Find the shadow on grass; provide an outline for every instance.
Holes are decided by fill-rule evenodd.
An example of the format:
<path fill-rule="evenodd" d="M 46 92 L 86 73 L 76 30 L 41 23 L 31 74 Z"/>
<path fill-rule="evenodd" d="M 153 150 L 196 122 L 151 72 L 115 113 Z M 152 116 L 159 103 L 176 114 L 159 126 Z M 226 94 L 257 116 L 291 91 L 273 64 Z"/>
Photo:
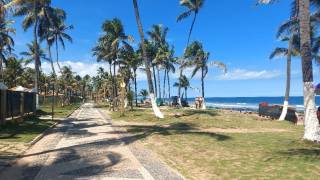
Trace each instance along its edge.
<path fill-rule="evenodd" d="M 278 154 L 285 155 L 290 157 L 299 156 L 309 156 L 316 157 L 320 159 L 320 148 L 301 148 L 299 149 L 290 149 L 287 151 L 278 152 L 280 153 Z"/>
<path fill-rule="evenodd" d="M 226 135 L 214 133 L 212 132 L 201 132 L 196 130 L 198 130 L 193 123 L 174 123 L 167 126 L 154 125 L 150 126 L 139 125 L 135 125 L 121 126 L 126 128 L 129 133 L 132 133 L 136 135 L 125 137 L 124 141 L 127 144 L 140 139 L 143 139 L 149 136 L 156 135 L 161 135 L 165 136 L 181 134 L 198 135 L 203 136 L 207 136 L 213 138 L 214 138 L 219 141 L 223 141 L 231 139 L 231 137 Z"/>
<path fill-rule="evenodd" d="M 183 116 L 187 116 L 200 115 L 216 116 L 218 115 L 218 113 L 214 111 L 210 110 L 188 110 L 183 112 Z"/>

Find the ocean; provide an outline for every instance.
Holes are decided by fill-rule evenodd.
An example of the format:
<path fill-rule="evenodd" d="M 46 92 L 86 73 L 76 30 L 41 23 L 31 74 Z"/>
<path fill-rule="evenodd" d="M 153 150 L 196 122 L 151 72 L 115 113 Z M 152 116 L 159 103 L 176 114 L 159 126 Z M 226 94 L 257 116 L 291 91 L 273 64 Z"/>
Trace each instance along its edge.
<path fill-rule="evenodd" d="M 267 102 L 271 105 L 276 105 L 274 104 L 282 105 L 284 100 L 284 97 L 209 97 L 205 98 L 206 102 L 206 106 L 209 108 L 216 108 L 229 109 L 242 110 L 253 111 L 257 111 L 259 106 L 259 103 L 263 102 Z M 302 96 L 293 96 L 295 97 L 290 97 L 289 101 L 289 105 L 295 108 L 299 111 L 304 111 L 303 98 Z M 320 96 L 316 96 L 316 104 L 320 106 Z M 188 98 L 188 101 L 190 105 L 194 104 L 194 98 Z"/>

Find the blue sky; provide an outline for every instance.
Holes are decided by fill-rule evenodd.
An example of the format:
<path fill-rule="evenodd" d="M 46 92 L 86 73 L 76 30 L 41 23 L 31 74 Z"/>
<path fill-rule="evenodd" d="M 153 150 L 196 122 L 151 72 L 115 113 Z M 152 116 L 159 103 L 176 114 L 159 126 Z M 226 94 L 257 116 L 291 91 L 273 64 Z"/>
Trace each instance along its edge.
<path fill-rule="evenodd" d="M 283 96 L 285 87 L 285 59 L 268 60 L 268 58 L 273 48 L 286 45 L 277 41 L 275 34 L 279 25 L 289 17 L 290 1 L 285 0 L 270 6 L 256 6 L 256 0 L 236 0 L 230 1 L 206 0 L 204 7 L 200 12 L 191 39 L 203 42 L 204 48 L 211 53 L 211 59 L 223 61 L 228 67 L 228 74 L 222 75 L 218 69 L 212 68 L 206 79 L 206 96 L 217 97 L 266 96 Z M 137 41 L 139 40 L 132 4 L 132 0 L 119 0 L 115 1 L 97 0 L 86 1 L 72 0 L 53 0 L 53 6 L 63 8 L 68 14 L 67 22 L 75 27 L 70 33 L 74 40 L 73 44 L 67 44 L 66 50 L 60 52 L 62 64 L 71 66 L 74 71 L 82 75 L 87 74 L 94 75 L 96 70 L 99 66 L 108 67 L 103 64 L 98 64 L 92 55 L 91 50 L 101 33 L 101 25 L 104 20 L 116 17 L 121 19 L 124 25 L 126 33 L 134 36 Z M 140 10 L 144 30 L 148 31 L 153 24 L 162 24 L 169 27 L 168 41 L 175 46 L 177 56 L 181 56 L 185 47 L 189 27 L 191 23 L 191 18 L 179 23 L 176 22 L 176 17 L 186 9 L 179 6 L 179 0 L 139 0 Z M 292 69 L 292 86 L 291 91 L 292 95 L 302 95 L 301 64 L 300 59 L 294 59 Z M 33 39 L 31 32 L 24 32 L 21 28 L 21 17 L 16 19 L 17 36 L 15 36 L 17 53 L 26 50 L 25 44 Z M 139 78 L 139 89 L 146 88 L 145 76 L 141 74 Z M 196 77 L 190 81 L 193 87 L 200 88 L 200 80 Z M 319 83 L 319 67 L 314 66 L 315 76 L 315 81 Z M 193 96 L 199 95 L 198 91 L 189 90 L 188 95 Z M 49 73 L 49 67 L 48 63 L 43 63 L 43 69 Z M 190 70 L 186 70 L 189 76 Z M 173 89 L 173 95 L 177 90 Z M 172 82 L 177 80 L 172 78 Z"/>

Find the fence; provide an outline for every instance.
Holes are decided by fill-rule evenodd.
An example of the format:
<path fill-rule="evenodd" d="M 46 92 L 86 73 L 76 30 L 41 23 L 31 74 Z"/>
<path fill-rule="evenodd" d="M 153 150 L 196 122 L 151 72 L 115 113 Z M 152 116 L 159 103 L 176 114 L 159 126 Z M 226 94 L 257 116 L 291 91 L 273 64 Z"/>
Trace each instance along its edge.
<path fill-rule="evenodd" d="M 32 113 L 36 111 L 36 94 L 32 92 L 24 92 L 14 91 L 2 89 L 1 91 L 0 89 L 0 124 L 3 124 L 7 118 L 21 117 L 27 114 Z"/>
<path fill-rule="evenodd" d="M 55 98 L 52 96 L 46 96 L 48 97 L 43 96 L 39 96 L 39 102 L 40 106 L 49 106 L 47 105 L 51 106 L 54 98 L 55 103 L 55 106 L 59 106 L 63 103 L 61 102 L 64 101 L 66 102 L 67 97 L 60 95 L 59 96 L 55 96 Z M 69 101 L 67 101 L 71 104 L 76 104 L 81 103 L 83 102 L 83 98 L 78 96 L 72 96 L 67 98 L 69 98 Z"/>

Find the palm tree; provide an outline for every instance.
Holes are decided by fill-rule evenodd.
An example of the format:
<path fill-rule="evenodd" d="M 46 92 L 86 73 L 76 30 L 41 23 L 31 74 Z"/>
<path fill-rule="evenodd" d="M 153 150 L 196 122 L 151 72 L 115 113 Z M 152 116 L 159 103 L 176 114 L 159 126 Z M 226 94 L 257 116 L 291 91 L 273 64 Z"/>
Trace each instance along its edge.
<path fill-rule="evenodd" d="M 305 128 L 304 139 L 312 141 L 320 141 L 320 131 L 319 122 L 316 115 L 315 92 L 314 94 L 313 79 L 312 56 L 311 50 L 310 25 L 310 0 L 299 0 L 299 12 L 300 22 L 299 20 L 300 28 L 300 45 L 302 61 L 302 65 L 303 83 L 304 88 L 305 120 Z"/>
<path fill-rule="evenodd" d="M 149 92 L 152 104 L 152 106 L 155 116 L 159 118 L 164 118 L 163 114 L 161 112 L 157 106 L 155 101 L 153 85 L 152 80 L 150 68 L 149 63 L 147 57 L 147 53 L 146 48 L 144 43 L 145 41 L 144 34 L 138 8 L 137 0 L 133 0 L 133 2 L 134 10 L 138 28 L 139 33 L 141 42 L 142 52 L 145 65 L 146 72 L 148 84 Z"/>
<path fill-rule="evenodd" d="M 186 7 L 187 9 L 188 10 L 181 14 L 177 17 L 177 22 L 179 22 L 184 19 L 188 17 L 193 13 L 194 15 L 191 26 L 189 30 L 188 38 L 186 47 L 188 47 L 190 42 L 191 36 L 196 20 L 198 14 L 200 10 L 203 6 L 204 2 L 204 0 L 180 0 L 180 5 Z M 180 66 L 185 66 L 186 62 L 187 63 L 185 59 L 181 58 L 179 62 Z M 184 68 L 180 68 L 179 78 L 180 77 L 182 77 Z M 179 87 L 178 90 L 178 97 L 182 96 L 181 95 L 181 87 Z"/>
<path fill-rule="evenodd" d="M 4 78 L 3 69 L 3 64 L 6 64 L 7 62 L 7 57 L 12 54 L 11 53 L 13 49 L 14 43 L 14 41 L 10 34 L 15 34 L 15 29 L 8 27 L 14 22 L 10 21 L 5 21 L 5 19 L 0 17 L 0 68 L 1 80 L 0 82 L 3 82 Z"/>
<path fill-rule="evenodd" d="M 156 66 L 154 59 L 155 59 L 157 53 L 157 49 L 156 44 L 152 42 L 149 40 L 145 40 L 145 41 L 144 45 L 146 49 L 147 57 L 149 63 L 152 68 L 152 72 L 154 81 L 154 89 L 155 97 L 158 97 L 158 90 L 156 74 L 155 66 Z M 138 52 L 140 53 L 141 57 L 143 57 L 142 50 L 142 45 L 140 42 Z"/>
<path fill-rule="evenodd" d="M 298 4 L 299 14 L 299 25 L 300 43 L 300 47 L 302 62 L 303 85 L 304 93 L 304 120 L 305 126 L 304 139 L 311 141 L 315 141 L 320 142 L 320 129 L 319 122 L 316 115 L 316 111 L 315 96 L 313 84 L 312 52 L 311 43 L 310 10 L 310 0 L 297 0 Z M 269 3 L 273 2 L 273 0 L 259 0 L 260 3 Z M 317 3 L 319 1 L 313 1 Z"/>
<path fill-rule="evenodd" d="M 205 0 L 180 0 L 180 5 L 186 7 L 187 9 L 188 10 L 178 16 L 177 20 L 178 22 L 188 17 L 193 13 L 194 15 L 191 26 L 189 32 L 188 37 L 187 46 L 189 45 L 190 39 L 195 22 L 200 9 L 203 7 L 204 1 Z"/>
<path fill-rule="evenodd" d="M 21 60 L 18 60 L 14 57 L 10 57 L 7 59 L 7 63 L 4 73 L 5 71 L 5 81 L 9 88 L 16 87 L 18 85 L 19 79 L 23 74 L 24 69 L 23 69 L 22 65 Z"/>
<path fill-rule="evenodd" d="M 169 46 L 167 43 L 159 47 L 158 50 L 156 59 L 160 62 L 161 67 L 165 70 L 164 71 L 163 86 L 163 97 L 165 97 L 166 87 L 166 81 L 168 81 L 168 91 L 169 99 L 171 95 L 170 90 L 170 80 L 169 73 L 172 72 L 174 73 L 175 72 L 175 68 L 174 64 L 175 62 L 175 58 L 173 58 L 174 54 L 174 49 L 172 46 L 171 50 Z"/>
<path fill-rule="evenodd" d="M 113 91 L 114 97 L 116 97 L 118 93 L 117 88 L 116 72 L 116 68 L 118 57 L 119 49 L 123 46 L 129 46 L 128 41 L 133 41 L 133 40 L 132 36 L 128 35 L 126 35 L 124 28 L 121 21 L 117 18 L 113 18 L 115 19 L 105 21 L 102 26 L 103 31 L 106 33 L 102 38 L 103 41 L 109 45 L 107 46 L 111 49 L 110 50 L 105 58 L 112 59 L 114 80 L 114 93 Z M 114 107 L 115 105 L 115 100 L 114 102 Z"/>
<path fill-rule="evenodd" d="M 59 41 L 63 49 L 65 49 L 65 44 L 64 40 L 66 40 L 71 43 L 73 41 L 71 36 L 66 33 L 67 30 L 69 30 L 73 29 L 73 25 L 69 26 L 65 24 L 64 24 L 62 20 L 59 21 L 57 25 L 55 25 L 50 28 L 49 29 L 49 33 L 53 42 L 55 42 L 56 54 L 56 60 L 58 67 L 61 73 L 61 67 L 59 61 Z"/>
<path fill-rule="evenodd" d="M 282 40 L 280 41 L 288 42 L 288 48 L 277 48 L 271 53 L 270 58 L 271 59 L 275 58 L 273 57 L 286 56 L 287 58 L 287 73 L 286 86 L 284 104 L 283 109 L 281 115 L 279 119 L 281 121 L 285 120 L 286 115 L 287 113 L 289 102 L 290 89 L 291 73 L 291 59 L 292 55 L 295 56 L 299 55 L 298 54 L 298 47 L 293 44 L 294 40 L 294 35 L 290 36 L 292 37 L 280 39 Z"/>
<path fill-rule="evenodd" d="M 169 29 L 160 24 L 156 25 L 153 25 L 151 30 L 147 32 L 151 39 L 154 44 L 155 47 L 158 55 L 160 48 L 166 45 L 166 37 Z M 161 58 L 160 57 L 159 59 L 157 54 L 156 56 L 153 60 L 153 64 L 156 68 L 157 72 L 157 82 L 158 88 L 157 86 L 159 98 L 162 98 L 161 94 L 161 90 L 160 73 L 160 67 L 163 63 Z M 156 77 L 155 80 L 156 82 Z"/>
<path fill-rule="evenodd" d="M 41 65 L 41 59 L 44 60 L 49 60 L 46 56 L 45 52 L 44 50 L 39 48 L 39 46 L 35 46 L 39 49 L 35 50 L 34 47 L 35 47 L 34 44 L 36 42 L 31 42 L 33 43 L 27 43 L 26 45 L 28 49 L 28 51 L 21 52 L 20 55 L 24 56 L 26 59 L 24 60 L 25 64 L 29 64 L 33 62 L 34 62 L 34 58 L 35 54 L 39 54 L 40 61 L 39 62 L 39 68 Z"/>
<path fill-rule="evenodd" d="M 39 49 L 38 36 L 41 31 L 42 26 L 41 25 L 42 23 L 46 23 L 47 19 L 45 13 L 43 13 L 45 9 L 49 7 L 51 0 L 27 0 L 25 1 L 17 1 L 18 6 L 16 8 L 15 15 L 18 16 L 24 16 L 24 20 L 23 21 L 22 26 L 25 31 L 28 29 L 33 25 L 33 35 L 34 41 L 33 46 L 34 44 L 34 49 Z M 35 71 L 35 75 L 34 88 L 36 92 L 38 92 L 39 77 L 40 69 L 39 70 L 40 64 L 40 57 L 37 51 L 35 51 L 34 57 Z M 37 94 L 36 107 L 39 108 L 39 101 L 38 94 Z"/>
<path fill-rule="evenodd" d="M 130 72 L 130 75 L 132 78 L 134 82 L 134 86 L 135 102 L 136 106 L 138 106 L 138 102 L 137 98 L 138 94 L 137 89 L 137 72 L 138 68 L 142 65 L 142 59 L 138 51 L 134 51 L 134 49 L 130 46 L 124 46 L 126 47 L 122 47 L 119 54 L 119 58 L 120 64 L 122 64 L 131 71 L 132 69 L 132 75 Z M 129 85 L 129 92 L 131 91 L 130 84 Z"/>
<path fill-rule="evenodd" d="M 190 86 L 190 83 L 188 79 L 184 74 L 180 79 L 179 77 L 179 82 L 174 83 L 174 87 L 180 87 L 184 88 L 185 98 L 186 102 L 188 98 L 187 94 L 187 91 Z"/>
<path fill-rule="evenodd" d="M 192 79 L 200 70 L 201 74 L 201 93 L 203 98 L 205 98 L 204 80 L 208 72 L 209 66 L 215 66 L 222 69 L 226 74 L 226 65 L 221 62 L 217 61 L 209 61 L 210 54 L 209 53 L 204 51 L 201 43 L 197 41 L 195 41 L 187 47 L 184 57 L 191 60 L 184 66 L 190 67 L 194 67 L 193 71 L 192 72 Z"/>

